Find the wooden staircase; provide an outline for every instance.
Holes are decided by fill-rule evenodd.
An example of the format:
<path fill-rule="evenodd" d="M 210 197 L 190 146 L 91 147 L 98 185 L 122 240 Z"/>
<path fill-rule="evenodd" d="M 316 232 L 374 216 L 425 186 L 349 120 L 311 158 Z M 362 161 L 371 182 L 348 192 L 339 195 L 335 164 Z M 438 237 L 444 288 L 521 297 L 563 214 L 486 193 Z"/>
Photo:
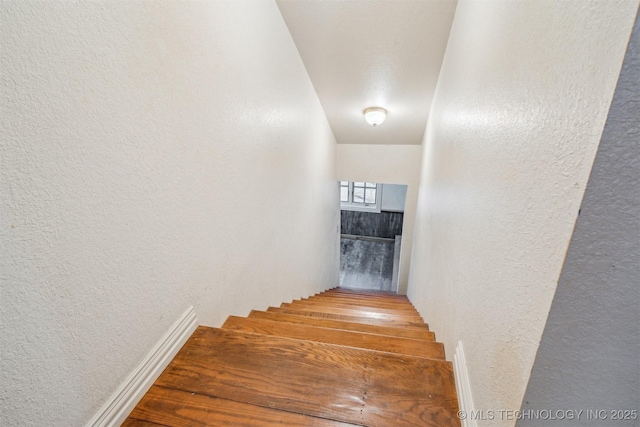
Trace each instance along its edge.
<path fill-rule="evenodd" d="M 127 427 L 180 426 L 366 426 L 436 426 L 461 426 L 457 416 L 458 406 L 451 363 L 444 360 L 443 344 L 434 341 L 433 334 L 406 297 L 383 292 L 365 292 L 336 288 L 277 308 L 271 307 L 266 311 L 252 311 L 247 318 L 230 316 L 221 328 L 199 327 L 122 425 Z"/>

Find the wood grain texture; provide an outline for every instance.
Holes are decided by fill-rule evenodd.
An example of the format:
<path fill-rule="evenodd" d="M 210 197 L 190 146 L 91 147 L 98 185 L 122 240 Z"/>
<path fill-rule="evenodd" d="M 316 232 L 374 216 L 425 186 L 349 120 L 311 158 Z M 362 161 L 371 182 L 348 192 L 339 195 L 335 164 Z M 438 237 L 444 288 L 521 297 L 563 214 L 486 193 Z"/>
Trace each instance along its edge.
<path fill-rule="evenodd" d="M 310 298 L 286 303 L 280 308 L 271 307 L 266 311 L 252 311 L 248 318 L 229 316 L 222 329 L 199 327 L 122 425 L 128 427 L 245 426 L 249 427 L 302 426 L 338 427 L 359 426 L 401 427 L 406 426 L 459 427 L 458 405 L 451 363 L 444 360 L 444 348 L 435 338 L 406 297 L 384 292 L 363 292 L 337 288 Z"/>
<path fill-rule="evenodd" d="M 360 348 L 434 359 L 444 360 L 444 346 L 440 343 L 359 332 L 340 330 L 307 325 L 294 324 L 264 319 L 245 318 L 230 316 L 221 328 L 226 329 L 277 336 L 295 339 L 299 339 Z"/>
<path fill-rule="evenodd" d="M 366 304 L 389 304 L 412 305 L 406 296 L 377 296 L 359 295 L 352 292 L 347 292 L 345 293 L 339 292 L 333 293 L 321 293 L 315 295 L 311 298 L 318 297 L 322 298 L 339 299 L 346 301 L 357 301 Z"/>
<path fill-rule="evenodd" d="M 249 427 L 280 427 L 284 426 L 301 427 L 348 427 L 354 425 L 346 423 L 272 409 L 240 402 L 223 399 L 190 392 L 162 387 L 154 385 L 144 397 L 131 414 L 128 427 L 146 427 L 148 424 L 134 424 L 143 420 L 154 422 L 148 426 L 166 425 L 174 427 L 236 426 Z"/>
<path fill-rule="evenodd" d="M 417 311 L 411 307 L 404 306 L 404 308 L 395 308 L 383 307 L 369 306 L 362 304 L 348 304 L 340 302 L 336 302 L 319 300 L 304 299 L 302 300 L 294 300 L 290 303 L 293 305 L 311 307 L 329 307 L 369 312 L 374 313 L 391 315 L 420 317 Z"/>
<path fill-rule="evenodd" d="M 334 288 L 315 294 L 318 295 L 348 295 L 365 298 L 382 298 L 390 300 L 403 300 L 408 301 L 408 297 L 405 295 L 401 295 L 394 292 L 377 290 L 358 289 L 340 288 Z"/>
<path fill-rule="evenodd" d="M 301 301 L 312 301 L 330 303 L 332 304 L 364 306 L 370 307 L 385 308 L 405 310 L 413 312 L 417 312 L 417 311 L 410 302 L 406 302 L 373 301 L 369 300 L 363 301 L 359 299 L 354 299 L 342 297 L 312 296 L 306 299 L 301 299 Z"/>
<path fill-rule="evenodd" d="M 355 296 L 361 298 L 373 299 L 403 301 L 409 301 L 405 295 L 399 295 L 395 293 L 387 291 L 371 290 L 360 290 L 344 288 L 334 288 L 320 293 L 317 295 L 346 295 Z"/>
<path fill-rule="evenodd" d="M 392 319 L 388 318 L 384 319 L 379 319 L 367 317 L 349 315 L 299 309 L 269 307 L 266 311 L 278 312 L 303 316 L 340 320 L 349 322 L 370 324 L 372 325 L 401 327 L 417 329 L 428 329 L 428 326 L 419 321 L 410 321 L 399 319 Z"/>
<path fill-rule="evenodd" d="M 453 380 L 452 365 L 448 362 L 358 349 L 328 344 L 210 328 L 199 327 L 158 380 L 156 385 L 297 413 L 362 425 L 395 426 L 460 426 L 456 414 L 458 405 Z"/>
<path fill-rule="evenodd" d="M 308 305 L 296 303 L 297 304 L 287 303 L 282 303 L 281 308 L 288 308 L 298 310 L 305 310 L 347 315 L 361 317 L 383 320 L 403 320 L 411 322 L 423 322 L 422 318 L 416 315 L 406 314 L 393 314 L 374 312 L 363 309 L 353 308 L 341 308 L 328 305 Z"/>
<path fill-rule="evenodd" d="M 368 324 L 343 321 L 339 320 L 289 314 L 266 311 L 261 311 L 253 310 L 249 315 L 250 318 L 261 318 L 296 324 L 303 324 L 336 329 L 365 332 L 375 334 L 431 341 L 435 341 L 435 334 L 426 328 L 417 329 L 388 326 L 372 325 Z"/>

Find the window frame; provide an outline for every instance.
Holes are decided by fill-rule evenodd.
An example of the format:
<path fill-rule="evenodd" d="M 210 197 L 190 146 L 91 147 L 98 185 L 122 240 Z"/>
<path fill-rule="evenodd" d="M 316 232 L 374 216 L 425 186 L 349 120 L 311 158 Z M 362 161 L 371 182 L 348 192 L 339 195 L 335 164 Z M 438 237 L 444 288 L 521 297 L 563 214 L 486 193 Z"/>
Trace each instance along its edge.
<path fill-rule="evenodd" d="M 341 188 L 346 187 L 342 182 L 348 182 L 348 201 L 346 202 L 340 201 L 340 209 L 345 210 L 378 213 L 381 213 L 382 189 L 383 185 L 379 183 L 373 183 L 365 181 L 356 181 L 364 183 L 364 187 L 356 187 L 365 189 L 365 193 L 364 195 L 366 198 L 366 183 L 375 184 L 376 194 L 376 198 L 375 203 L 365 203 L 367 202 L 359 203 L 353 201 L 354 181 L 339 181 L 338 184 L 339 192 L 341 192 Z"/>

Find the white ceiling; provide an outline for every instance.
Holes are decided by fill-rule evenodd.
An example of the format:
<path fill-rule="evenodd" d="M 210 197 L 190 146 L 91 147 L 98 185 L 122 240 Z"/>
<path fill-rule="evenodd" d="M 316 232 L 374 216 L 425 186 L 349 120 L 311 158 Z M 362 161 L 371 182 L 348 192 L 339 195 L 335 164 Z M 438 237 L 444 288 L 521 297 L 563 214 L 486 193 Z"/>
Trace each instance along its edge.
<path fill-rule="evenodd" d="M 345 144 L 421 144 L 456 5 L 456 0 L 276 0 L 306 67 L 338 143 Z M 378 105 L 388 110 L 387 120 L 375 128 L 365 123 L 363 109 Z"/>

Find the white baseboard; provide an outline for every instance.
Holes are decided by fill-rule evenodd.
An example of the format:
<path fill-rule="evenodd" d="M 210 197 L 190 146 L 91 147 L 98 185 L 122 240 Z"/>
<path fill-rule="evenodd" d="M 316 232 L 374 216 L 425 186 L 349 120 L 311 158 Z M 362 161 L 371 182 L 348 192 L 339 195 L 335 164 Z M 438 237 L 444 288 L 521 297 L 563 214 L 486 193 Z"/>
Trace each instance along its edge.
<path fill-rule="evenodd" d="M 87 424 L 86 427 L 103 427 L 120 426 L 148 390 L 175 356 L 197 327 L 196 313 L 191 305 L 180 317 L 115 392 Z"/>
<path fill-rule="evenodd" d="M 458 341 L 458 344 L 456 348 L 453 361 L 456 385 L 458 396 L 459 409 L 467 415 L 466 417 L 461 417 L 462 427 L 477 427 L 477 421 L 470 415 L 475 413 L 471 390 L 462 341 Z"/>

